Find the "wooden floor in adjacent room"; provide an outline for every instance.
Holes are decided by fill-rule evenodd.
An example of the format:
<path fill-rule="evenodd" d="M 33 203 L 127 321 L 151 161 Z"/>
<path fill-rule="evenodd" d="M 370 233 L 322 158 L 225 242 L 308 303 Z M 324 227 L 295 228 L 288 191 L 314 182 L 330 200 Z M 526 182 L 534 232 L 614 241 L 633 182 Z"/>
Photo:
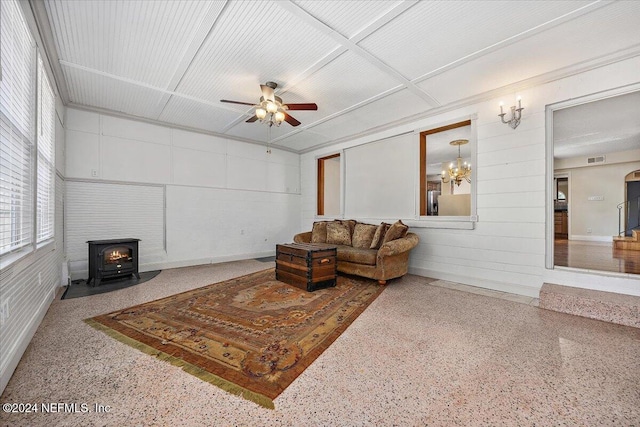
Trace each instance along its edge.
<path fill-rule="evenodd" d="M 613 243 L 605 242 L 597 242 L 579 241 L 563 239 L 555 239 L 554 252 L 554 264 L 558 266 L 623 273 L 640 274 L 640 251 L 630 250 L 623 250 L 613 249 Z"/>

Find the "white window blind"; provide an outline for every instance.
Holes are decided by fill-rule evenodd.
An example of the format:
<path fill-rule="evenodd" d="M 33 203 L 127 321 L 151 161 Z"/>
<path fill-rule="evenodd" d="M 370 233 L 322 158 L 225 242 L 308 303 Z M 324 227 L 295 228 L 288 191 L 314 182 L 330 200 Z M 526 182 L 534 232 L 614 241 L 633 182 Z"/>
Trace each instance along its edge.
<path fill-rule="evenodd" d="M 37 145 L 37 242 L 42 242 L 54 237 L 55 197 L 54 155 L 55 133 L 55 97 L 43 66 L 42 58 L 38 56 L 38 130 L 36 139 Z"/>
<path fill-rule="evenodd" d="M 6 253 L 30 244 L 33 238 L 33 198 L 32 194 L 33 159 L 32 154 L 35 132 L 36 51 L 35 45 L 17 2 L 1 0 L 0 5 L 0 194 L 0 254 Z"/>

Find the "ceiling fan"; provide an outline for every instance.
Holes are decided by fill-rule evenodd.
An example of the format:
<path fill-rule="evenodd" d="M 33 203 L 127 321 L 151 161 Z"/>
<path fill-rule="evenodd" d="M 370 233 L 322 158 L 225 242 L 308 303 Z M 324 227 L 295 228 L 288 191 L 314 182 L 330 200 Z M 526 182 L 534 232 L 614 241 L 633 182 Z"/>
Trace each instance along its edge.
<path fill-rule="evenodd" d="M 263 85 L 260 85 L 262 93 L 259 104 L 221 99 L 220 102 L 244 105 L 248 105 L 256 108 L 253 116 L 245 121 L 251 123 L 258 120 L 271 126 L 275 125 L 278 126 L 284 121 L 295 127 L 302 123 L 287 113 L 288 110 L 318 110 L 316 103 L 301 103 L 285 104 L 279 96 L 275 96 L 274 91 L 277 87 L 277 83 L 273 82 L 267 82 Z"/>

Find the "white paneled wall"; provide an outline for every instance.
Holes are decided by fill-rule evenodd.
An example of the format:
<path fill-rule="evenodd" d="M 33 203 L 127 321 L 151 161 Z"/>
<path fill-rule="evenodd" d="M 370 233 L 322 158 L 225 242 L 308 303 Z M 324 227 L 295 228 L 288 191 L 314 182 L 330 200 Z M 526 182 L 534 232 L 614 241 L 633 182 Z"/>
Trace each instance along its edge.
<path fill-rule="evenodd" d="M 415 212 L 414 196 L 415 191 L 412 185 L 405 185 L 412 182 L 415 174 L 414 168 L 407 166 L 407 161 L 416 155 L 417 140 L 415 134 L 408 134 L 374 143 L 362 145 L 346 150 L 344 158 L 346 163 L 345 174 L 346 187 L 345 198 L 345 216 L 350 217 L 365 218 L 373 214 L 379 218 L 412 217 Z"/>
<path fill-rule="evenodd" d="M 299 224 L 299 195 L 240 190 L 236 191 L 201 187 L 167 186 L 167 253 L 172 265 L 198 264 L 244 258 L 248 256 L 267 256 L 275 253 L 275 243 L 291 242 Z"/>
<path fill-rule="evenodd" d="M 149 270 L 146 265 L 166 260 L 165 241 L 165 190 L 163 186 L 75 181 L 68 181 L 66 188 L 66 235 L 68 243 L 66 252 L 72 277 L 86 277 L 88 266 L 87 254 L 88 250 L 86 241 L 119 238 L 140 238 L 140 259 L 141 271 Z"/>
<path fill-rule="evenodd" d="M 479 219 L 473 230 L 462 230 L 426 227 L 426 223 L 414 216 L 402 217 L 420 237 L 420 245 L 411 252 L 410 273 L 537 297 L 543 281 L 623 293 L 640 294 L 640 288 L 632 286 L 633 279 L 545 269 L 545 188 L 546 182 L 545 137 L 545 107 L 549 104 L 639 82 L 640 58 L 633 58 L 587 72 L 473 105 L 330 147 L 301 155 L 302 209 L 302 230 L 310 230 L 315 217 L 316 201 L 316 158 L 341 150 L 356 153 L 351 147 L 372 143 L 407 132 L 434 128 L 477 115 L 477 164 L 474 171 L 477 175 L 477 211 Z M 403 175 L 401 169 L 414 171 L 413 178 L 405 177 L 411 195 L 416 194 L 417 178 L 418 136 L 417 132 L 413 151 L 398 150 L 396 154 L 404 157 L 387 163 L 388 171 L 377 165 L 372 173 L 379 177 Z M 397 194 L 397 183 L 387 188 L 379 183 L 366 195 L 377 202 L 366 214 L 353 207 L 354 218 L 370 222 L 397 219 L 388 217 L 389 209 L 384 205 L 392 202 Z M 524 109 L 522 124 L 515 130 L 501 123 L 497 115 L 499 101 L 511 106 L 520 95 Z M 346 155 L 346 188 L 366 188 L 372 180 L 372 174 L 356 174 L 349 170 L 349 155 Z"/>
<path fill-rule="evenodd" d="M 275 243 L 291 241 L 300 224 L 300 186 L 299 155 L 273 148 L 269 154 L 264 146 L 75 109 L 67 109 L 67 196 L 66 237 L 73 278 L 86 277 L 87 240 L 123 237 L 141 238 L 140 267 L 142 271 L 270 255 L 275 253 Z"/>

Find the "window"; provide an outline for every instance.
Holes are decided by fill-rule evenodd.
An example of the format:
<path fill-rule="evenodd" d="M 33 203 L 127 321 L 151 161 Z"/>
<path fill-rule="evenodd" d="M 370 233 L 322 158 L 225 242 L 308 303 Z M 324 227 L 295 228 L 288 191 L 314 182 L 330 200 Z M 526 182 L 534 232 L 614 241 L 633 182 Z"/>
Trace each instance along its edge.
<path fill-rule="evenodd" d="M 55 132 L 55 97 L 43 66 L 41 57 L 38 63 L 38 122 L 37 145 L 37 204 L 37 243 L 43 242 L 53 237 L 54 233 L 55 199 L 54 193 L 55 187 L 55 166 L 54 162 Z"/>
<path fill-rule="evenodd" d="M 466 179 L 462 179 L 457 182 L 450 180 L 447 171 L 451 164 L 455 170 L 459 156 L 461 164 L 471 163 L 472 151 L 471 140 L 471 120 L 464 121 L 420 132 L 420 216 L 459 216 L 468 217 L 472 215 L 472 185 Z M 476 172 L 472 169 L 471 174 Z M 442 179 L 444 173 L 445 179 Z"/>
<path fill-rule="evenodd" d="M 37 56 L 36 46 L 17 1 L 4 1 L 0 2 L 0 91 L 0 255 L 32 247 L 37 242 L 42 242 L 53 237 L 54 205 L 54 190 L 55 97 L 41 61 Z"/>
<path fill-rule="evenodd" d="M 0 7 L 1 30 L 0 61 L 1 70 L 0 91 L 0 151 L 2 155 L 0 178 L 0 253 L 4 253 L 24 247 L 32 242 L 33 215 L 32 176 L 32 153 L 35 136 L 35 77 L 36 71 L 35 60 L 36 54 L 35 45 L 20 10 L 20 6 L 14 1 L 7 2 L 2 1 Z"/>
<path fill-rule="evenodd" d="M 328 156 L 317 159 L 317 215 L 321 216 L 325 215 L 336 216 L 340 214 L 340 153 Z"/>

